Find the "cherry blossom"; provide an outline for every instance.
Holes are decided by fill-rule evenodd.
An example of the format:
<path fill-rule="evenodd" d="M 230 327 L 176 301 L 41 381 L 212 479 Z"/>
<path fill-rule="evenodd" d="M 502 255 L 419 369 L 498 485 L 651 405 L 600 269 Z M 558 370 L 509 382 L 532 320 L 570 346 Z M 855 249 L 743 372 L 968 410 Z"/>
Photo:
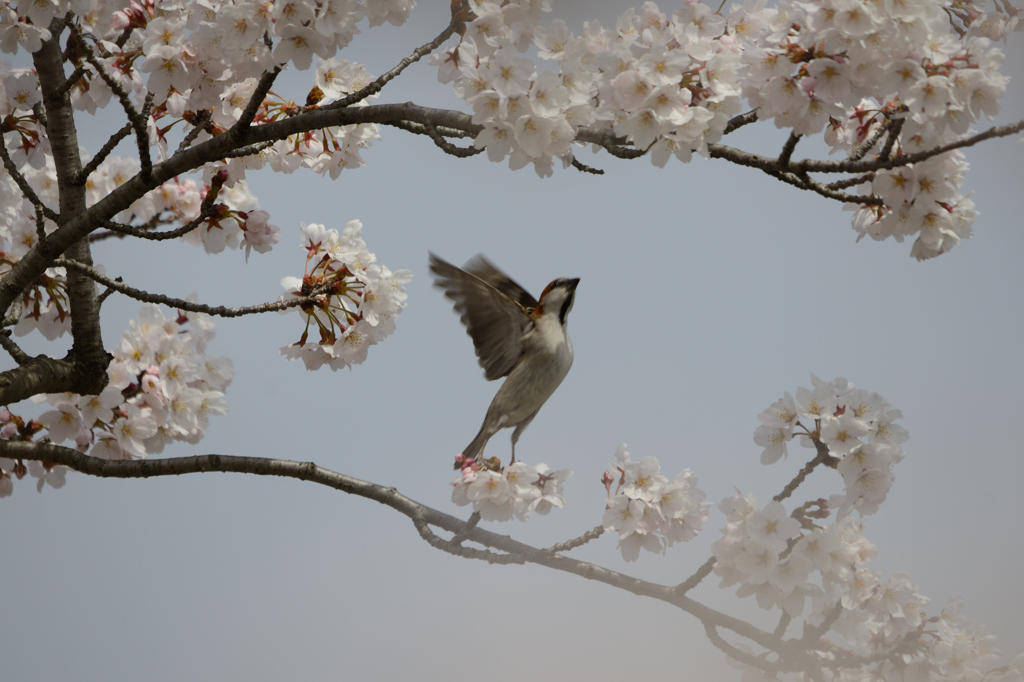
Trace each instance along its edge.
<path fill-rule="evenodd" d="M 475 460 L 461 458 L 461 454 L 456 460 L 461 469 L 461 476 L 453 481 L 452 501 L 461 507 L 472 503 L 474 509 L 483 521 L 508 521 L 514 517 L 525 522 L 535 510 L 538 514 L 548 514 L 553 507 L 564 508 L 565 502 L 562 491 L 564 483 L 573 473 L 567 469 L 553 471 L 546 464 L 530 465 L 520 461 L 504 467 L 494 459 L 486 460 L 481 468 Z"/>
<path fill-rule="evenodd" d="M 659 553 L 675 543 L 687 541 L 696 536 L 709 514 L 710 503 L 705 501 L 704 493 L 696 487 L 697 478 L 690 470 L 683 470 L 671 480 L 661 474 L 658 460 L 651 456 L 644 457 L 640 462 L 633 462 L 625 445 L 620 445 L 615 453 L 614 473 L 608 476 L 609 498 L 602 521 L 605 530 L 619 535 L 619 550 L 626 561 L 637 561 L 640 548 Z M 619 480 L 615 495 L 611 494 L 610 486 L 617 476 Z"/>

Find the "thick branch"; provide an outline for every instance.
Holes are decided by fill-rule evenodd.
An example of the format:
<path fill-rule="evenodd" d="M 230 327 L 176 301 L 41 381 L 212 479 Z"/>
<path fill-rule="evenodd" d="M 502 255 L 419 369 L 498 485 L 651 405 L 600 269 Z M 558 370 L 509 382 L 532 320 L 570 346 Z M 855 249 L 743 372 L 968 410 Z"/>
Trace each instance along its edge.
<path fill-rule="evenodd" d="M 57 179 L 60 207 L 59 225 L 65 223 L 86 212 L 85 185 L 76 181 L 82 171 L 77 134 L 69 94 L 59 87 L 64 82 L 63 61 L 58 40 L 65 26 L 63 18 L 51 21 L 50 29 L 52 36 L 32 57 L 38 75 L 46 118 L 46 133 L 51 147 Z M 103 347 L 99 317 L 99 306 L 95 287 L 89 279 L 77 273 L 68 273 L 67 290 L 71 320 L 72 348 L 68 356 L 77 371 L 83 374 L 73 383 L 80 389 L 85 388 L 87 393 L 100 392 L 106 384 L 109 357 Z M 92 261 L 89 243 L 83 239 L 76 239 L 57 247 L 70 258 L 90 266 Z M 30 252 L 45 250 L 50 237 L 44 237 Z M 3 281 L 6 286 L 8 278 L 15 279 L 13 269 Z M 19 292 L 31 282 L 23 280 L 18 288 Z M 30 362 L 14 372 L 30 367 Z M 0 307 L 6 311 L 9 301 Z M 57 390 L 72 390 L 68 387 Z"/>
<path fill-rule="evenodd" d="M 0 373 L 0 405 L 12 404 L 39 394 L 68 392 L 86 395 L 98 394 L 104 387 L 106 382 L 101 383 L 97 381 L 94 369 L 87 367 L 70 355 L 63 359 L 56 359 L 43 355 L 32 358 L 21 357 L 17 368 Z M 106 379 L 106 368 L 111 357 L 106 356 L 106 361 L 103 365 L 103 378 Z"/>

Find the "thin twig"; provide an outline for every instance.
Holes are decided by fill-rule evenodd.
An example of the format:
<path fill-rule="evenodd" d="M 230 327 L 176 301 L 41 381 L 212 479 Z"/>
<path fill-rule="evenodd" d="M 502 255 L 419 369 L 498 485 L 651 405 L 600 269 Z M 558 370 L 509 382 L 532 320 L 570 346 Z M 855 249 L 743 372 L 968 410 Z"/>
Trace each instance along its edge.
<path fill-rule="evenodd" d="M 431 531 L 427 522 L 418 516 L 412 516 L 412 522 L 422 538 L 433 547 L 447 553 L 465 558 L 481 560 L 493 564 L 526 564 L 525 558 L 507 553 L 503 554 L 487 550 L 482 550 L 463 546 L 461 538 L 458 542 L 454 540 L 444 540 Z"/>
<path fill-rule="evenodd" d="M 0 329 L 12 326 L 18 323 L 20 320 L 23 309 L 23 298 L 17 297 L 6 315 L 0 321 Z"/>
<path fill-rule="evenodd" d="M 794 132 L 791 132 L 778 158 L 779 166 L 783 169 L 788 169 L 790 160 L 793 152 L 795 151 L 796 146 L 801 138 L 801 135 Z"/>
<path fill-rule="evenodd" d="M 905 118 L 895 119 L 884 145 L 878 156 L 879 159 L 884 161 L 889 159 L 893 146 L 898 138 L 906 119 Z"/>
<path fill-rule="evenodd" d="M 102 306 L 106 299 L 110 297 L 116 291 L 109 287 L 97 296 L 97 306 Z M 121 281 L 121 278 L 116 278 L 115 282 L 116 281 Z"/>
<path fill-rule="evenodd" d="M 851 163 L 841 161 L 833 162 L 810 160 L 804 160 L 798 163 L 799 170 L 809 172 L 840 172 L 855 173 L 893 168 L 917 163 L 954 150 L 971 146 L 989 139 L 1004 137 L 1015 134 L 1024 130 L 1024 119 L 1015 123 L 991 128 L 981 133 L 950 143 L 919 152 L 883 160 L 864 161 Z"/>
<path fill-rule="evenodd" d="M 577 157 L 574 154 L 571 159 L 571 166 L 582 172 L 598 175 L 602 175 L 606 172 L 601 169 L 594 168 L 579 161 Z"/>
<path fill-rule="evenodd" d="M 68 27 L 74 38 L 78 42 L 79 48 L 87 62 L 94 68 L 99 76 L 118 99 L 135 133 L 137 145 L 140 155 L 140 160 L 144 159 L 149 162 L 149 143 L 147 125 L 145 119 L 135 108 L 131 101 L 129 94 L 120 83 L 107 72 L 78 28 L 74 23 L 69 23 Z M 151 98 L 147 96 L 147 102 L 151 102 Z M 147 165 L 143 164 L 143 170 L 147 169 Z M 151 173 L 151 162 L 148 168 Z M 143 174 L 144 179 L 149 176 Z"/>
<path fill-rule="evenodd" d="M 970 146 L 989 139 L 1012 135 L 1024 130 L 1024 119 L 1013 124 L 993 127 L 982 133 L 951 143 L 916 153 L 883 160 L 841 161 L 829 161 L 805 159 L 790 164 L 790 169 L 794 174 L 817 173 L 862 173 L 898 167 L 920 162 L 953 150 Z M 755 154 L 719 144 L 709 144 L 708 149 L 711 158 L 720 158 L 737 164 L 774 172 L 781 170 L 776 159 Z"/>
<path fill-rule="evenodd" d="M 387 122 L 386 124 L 415 134 L 428 135 L 427 126 L 417 122 L 402 120 Z M 438 125 L 435 128 L 437 132 L 447 138 L 475 138 L 477 133 L 444 126 Z"/>
<path fill-rule="evenodd" d="M 332 109 L 345 108 L 350 106 L 380 92 L 386 84 L 395 78 L 411 65 L 430 53 L 451 37 L 462 24 L 456 17 L 457 4 L 453 3 L 452 19 L 449 24 L 439 35 L 429 42 L 415 49 L 411 55 L 402 59 L 399 64 L 364 87 L 335 102 L 328 104 L 323 108 Z"/>
<path fill-rule="evenodd" d="M 239 135 L 249 128 L 258 112 L 281 70 L 281 66 L 276 66 L 274 69 L 264 72 L 260 78 L 250 98 L 235 124 L 233 124 L 228 132 L 233 135 Z M 264 32 L 264 41 L 269 47 L 270 39 L 268 34 Z"/>
<path fill-rule="evenodd" d="M 819 441 L 815 441 L 816 450 L 817 452 L 816 456 L 805 465 L 798 473 L 783 489 L 780 493 L 773 498 L 774 501 L 780 502 L 791 496 L 795 491 L 818 465 L 826 463 L 830 458 L 828 446 Z"/>
<path fill-rule="evenodd" d="M 787 612 L 783 611 L 776 629 L 774 630 L 773 635 L 780 638 L 784 636 L 785 632 L 792 620 L 792 617 Z"/>
<path fill-rule="evenodd" d="M 695 587 L 705 578 L 711 573 L 717 561 L 715 557 L 711 556 L 697 571 L 687 579 L 675 587 L 676 591 L 683 595 Z"/>
<path fill-rule="evenodd" d="M 743 651 L 729 644 L 719 635 L 715 626 L 706 624 L 705 628 L 706 636 L 713 645 L 729 657 L 746 665 L 756 668 L 772 675 L 788 671 L 778 663 L 768 661 L 764 658 Z"/>
<path fill-rule="evenodd" d="M 62 98 L 74 87 L 77 82 L 83 78 L 86 71 L 85 64 L 79 64 L 67 78 L 55 91 L 55 96 L 58 98 Z"/>
<path fill-rule="evenodd" d="M 36 235 L 39 242 L 41 242 L 46 238 L 44 206 L 38 204 L 34 206 L 35 215 Z"/>
<path fill-rule="evenodd" d="M 449 142 L 436 130 L 436 128 L 428 123 L 424 126 L 427 134 L 435 144 L 446 153 L 459 158 L 468 158 L 479 154 L 485 151 L 485 148 L 467 147 L 460 147 Z"/>
<path fill-rule="evenodd" d="M 467 520 L 465 529 L 454 534 L 451 540 L 452 543 L 458 545 L 465 541 L 468 532 L 477 526 L 481 518 L 480 512 L 474 511 Z"/>
<path fill-rule="evenodd" d="M 861 160 L 878 142 L 885 133 L 891 129 L 894 119 L 887 118 L 872 135 L 869 139 L 859 145 L 848 155 L 848 159 L 855 161 Z"/>
<path fill-rule="evenodd" d="M 780 502 L 789 497 L 814 469 L 818 465 L 825 462 L 829 456 L 827 446 L 818 442 L 817 447 L 817 456 L 801 469 L 798 473 L 773 500 Z M 716 563 L 716 559 L 713 555 L 689 578 L 675 587 L 677 593 L 684 594 L 695 587 L 711 573 Z"/>
<path fill-rule="evenodd" d="M 554 545 L 544 550 L 551 553 L 557 553 L 567 551 L 583 545 L 601 536 L 604 532 L 604 528 L 601 524 L 591 530 L 573 539 L 560 543 Z"/>
<path fill-rule="evenodd" d="M 723 132 L 724 136 L 744 126 L 757 121 L 758 117 L 757 108 L 746 113 L 735 116 L 727 122 L 727 124 Z"/>
<path fill-rule="evenodd" d="M 174 222 L 174 218 L 164 220 L 160 218 L 163 213 L 158 213 L 151 217 L 147 222 L 137 226 L 126 225 L 115 221 L 107 221 L 102 224 L 107 228 L 108 232 L 94 232 L 87 235 L 90 243 L 103 240 L 112 237 L 116 237 L 120 239 L 126 236 L 140 236 L 133 233 L 133 231 L 140 231 L 148 234 L 159 225 L 166 224 Z"/>
<path fill-rule="evenodd" d="M 6 140 L 0 134 L 0 158 L 6 171 L 18 186 L 24 196 L 32 205 L 41 210 L 45 216 L 56 223 L 59 223 L 59 216 L 56 212 L 49 208 L 41 201 L 32 188 L 25 179 L 18 168 L 13 162 L 6 147 Z M 7 132 L 4 125 L 4 128 L 0 128 L 0 132 Z"/>
<path fill-rule="evenodd" d="M 150 146 L 148 124 L 154 99 L 154 93 L 147 92 L 142 110 L 138 117 L 138 122 L 131 120 L 132 124 L 136 131 L 136 136 L 140 165 L 140 175 L 144 180 L 149 181 L 152 175 L 152 161 L 150 151 Z"/>
<path fill-rule="evenodd" d="M 223 158 L 237 158 L 258 155 L 268 148 L 272 147 L 274 143 L 269 141 L 240 147 L 226 154 Z"/>
<path fill-rule="evenodd" d="M 5 329 L 0 332 L 0 345 L 12 358 L 19 366 L 24 366 L 32 360 L 31 356 L 24 352 L 10 336 L 10 330 Z"/>
<path fill-rule="evenodd" d="M 840 190 L 859 185 L 865 182 L 870 182 L 875 177 L 875 173 L 867 173 L 850 178 L 848 178 L 824 185 L 824 187 L 834 190 Z"/>
<path fill-rule="evenodd" d="M 178 147 L 175 153 L 180 153 L 189 148 L 198 136 L 204 130 L 206 125 L 211 120 L 211 114 L 209 110 L 203 110 L 196 113 L 192 129 L 186 135 Z"/>
<path fill-rule="evenodd" d="M 201 313 L 228 318 L 286 310 L 308 304 L 316 304 L 316 298 L 323 292 L 316 289 L 308 296 L 270 303 L 234 308 L 223 306 L 209 306 L 171 297 L 161 294 L 154 294 L 123 284 L 120 278 L 112 279 L 103 275 L 91 267 L 79 262 L 62 258 L 53 260 L 53 267 L 63 267 L 75 270 L 97 282 L 129 297 L 143 302 L 156 303 L 191 312 Z"/>
<path fill-rule="evenodd" d="M 843 609 L 841 601 L 837 601 L 836 603 L 826 616 L 822 623 L 817 626 L 806 628 L 802 638 L 803 641 L 807 643 L 818 642 L 823 635 L 827 632 L 838 619 L 842 613 Z"/>
<path fill-rule="evenodd" d="M 99 166 L 120 142 L 132 132 L 133 128 L 131 124 L 127 123 L 124 127 L 112 135 L 104 145 L 98 152 L 82 169 L 73 180 L 73 184 L 82 184 Z"/>

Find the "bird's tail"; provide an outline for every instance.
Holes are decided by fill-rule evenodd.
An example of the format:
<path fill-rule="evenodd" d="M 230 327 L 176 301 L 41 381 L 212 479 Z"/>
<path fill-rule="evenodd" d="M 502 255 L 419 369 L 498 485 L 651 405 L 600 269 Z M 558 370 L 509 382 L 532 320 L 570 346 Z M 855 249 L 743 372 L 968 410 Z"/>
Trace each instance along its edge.
<path fill-rule="evenodd" d="M 473 459 L 478 459 L 488 441 L 492 434 L 488 433 L 483 426 L 471 443 L 464 449 L 462 454 L 466 460 Z M 460 465 L 456 464 L 455 468 L 458 469 Z"/>

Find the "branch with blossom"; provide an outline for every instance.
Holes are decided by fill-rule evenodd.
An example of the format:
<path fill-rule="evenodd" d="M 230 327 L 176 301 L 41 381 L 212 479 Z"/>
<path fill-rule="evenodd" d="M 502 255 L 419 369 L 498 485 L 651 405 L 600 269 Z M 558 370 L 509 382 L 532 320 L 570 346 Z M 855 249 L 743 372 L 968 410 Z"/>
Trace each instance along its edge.
<path fill-rule="evenodd" d="M 362 481 L 306 462 L 216 455 L 177 458 L 113 461 L 31 438 L 44 427 L 38 422 L 28 423 L 6 414 L 3 430 L 15 437 L 0 442 L 0 493 L 9 495 L 11 478 L 36 477 L 38 485 L 64 486 L 67 468 L 100 477 L 137 478 L 217 471 L 296 478 L 380 502 L 409 518 L 427 544 L 455 556 L 500 564 L 539 564 L 667 603 L 701 620 L 711 643 L 753 674 L 801 673 L 815 680 L 862 674 L 886 679 L 900 671 L 937 679 L 970 675 L 981 679 L 1020 680 L 1024 667 L 992 668 L 997 660 L 991 639 L 961 613 L 962 600 L 954 600 L 935 616 L 926 615 L 927 600 L 904 573 L 885 578 L 866 566 L 877 552 L 864 535 L 865 523 L 851 512 L 871 513 L 866 503 L 851 504 L 862 477 L 841 476 L 847 492 L 828 499 L 811 500 L 787 514 L 782 504 L 807 478 L 803 469 L 776 499 L 761 508 L 752 494 L 736 495 L 718 504 L 727 522 L 714 546 L 715 557 L 680 586 L 661 585 L 567 557 L 564 553 L 613 530 L 620 534 L 620 549 L 628 558 L 642 547 L 663 551 L 675 540 L 692 538 L 709 510 L 689 471 L 669 482 L 652 456 L 633 463 L 624 446 L 616 452 L 616 475 L 607 472 L 603 479 L 608 491 L 618 478 L 617 493 L 609 499 L 603 526 L 547 549 L 536 548 L 479 527 L 479 520 L 524 519 L 545 506 L 563 506 L 562 487 L 569 473 L 518 463 L 502 469 L 466 465 L 452 495 L 456 504 L 474 504 L 475 511 L 467 522 L 417 503 L 392 488 Z M 813 468 L 833 460 L 854 462 L 863 475 L 871 465 L 858 455 L 868 445 L 904 439 L 905 433 L 891 420 L 898 417 L 881 396 L 858 389 L 842 378 L 823 382 L 814 378 L 814 390 L 798 389 L 796 399 L 783 398 L 762 414 L 761 421 L 794 425 L 803 417 L 817 426 L 805 429 L 804 441 L 818 452 L 807 466 Z M 771 633 L 689 598 L 686 593 L 714 567 L 724 586 L 739 584 L 738 596 L 755 596 L 760 607 L 782 611 L 778 628 Z M 629 505 L 643 501 L 642 513 L 620 513 L 620 497 Z M 662 537 L 658 549 L 632 536 Z M 798 637 L 785 636 L 796 619 L 804 625 Z M 852 427 L 844 416 L 860 421 L 867 430 Z M 451 540 L 438 535 L 432 528 L 452 534 Z M 820 525 L 835 512 L 835 523 Z M 820 584 L 808 579 L 817 571 Z M 814 606 L 805 614 L 808 596 Z"/>
<path fill-rule="evenodd" d="M 672 604 L 701 620 L 711 643 L 756 674 L 802 673 L 809 679 L 849 679 L 846 675 L 1019 680 L 1024 664 L 994 671 L 992 643 L 951 604 L 937 616 L 924 615 L 928 601 L 906 575 L 884 577 L 867 566 L 875 554 L 862 521 L 886 500 L 906 436 L 888 402 L 838 379 L 788 394 L 763 414 L 755 437 L 766 465 L 783 459 L 794 436 L 817 453 L 770 503 L 742 493 L 718 503 L 726 521 L 711 558 L 678 585 L 658 585 L 561 555 L 613 532 L 627 561 L 694 538 L 712 512 L 691 470 L 669 479 L 652 456 L 634 462 L 623 445 L 602 481 L 608 492 L 599 527 L 544 550 L 480 529 L 479 521 L 523 520 L 564 506 L 568 471 L 538 465 L 462 462 L 451 499 L 475 510 L 467 523 L 418 504 L 396 492 L 306 463 L 218 456 L 148 460 L 173 440 L 196 443 L 227 406 L 223 396 L 233 376 L 231 362 L 206 354 L 213 327 L 206 315 L 294 312 L 304 323 L 297 341 L 280 350 L 309 369 L 351 367 L 394 330 L 412 273 L 378 265 L 355 219 L 338 228 L 311 222 L 300 227 L 302 275 L 284 277 L 281 301 L 247 308 L 207 306 L 126 285 L 93 261 L 90 243 L 110 235 L 157 241 L 180 238 L 214 255 L 235 249 L 266 254 L 281 236 L 246 185 L 248 172 L 309 170 L 333 178 L 362 166 L 385 126 L 428 136 L 442 152 L 462 158 L 478 155 L 550 177 L 558 164 L 592 174 L 600 170 L 578 158 L 586 145 L 621 160 L 648 157 L 659 168 L 697 155 L 744 166 L 851 207 L 858 237 L 913 239 L 911 256 L 937 257 L 971 236 L 977 210 L 961 189 L 966 165 L 962 148 L 1021 132 L 1024 121 L 979 132 L 971 129 L 997 114 L 1006 85 L 996 41 L 1024 28 L 1019 10 L 1002 0 L 990 12 L 973 0 L 938 3 L 791 2 L 719 9 L 692 0 L 668 15 L 651 1 L 620 16 L 613 29 L 591 21 L 576 35 L 562 21 L 541 22 L 546 3 L 452 0 L 441 32 L 376 78 L 357 62 L 338 57 L 362 24 L 404 23 L 415 3 L 410 0 L 333 2 L 21 2 L 0 11 L 0 51 L 30 53 L 34 70 L 2 69 L 0 211 L 0 311 L 15 335 L 72 336 L 66 357 L 30 356 L 2 329 L 0 344 L 18 366 L 0 374 L 0 404 L 39 396 L 51 407 L 35 418 L 0 409 L 0 498 L 13 494 L 15 480 L 33 476 L 38 490 L 65 486 L 67 470 L 126 478 L 223 470 L 300 478 L 381 502 L 408 516 L 425 542 L 454 555 L 497 563 L 538 563 Z M 465 104 L 465 112 L 377 100 L 408 68 L 426 57 Z M 699 604 L 686 594 L 711 574 L 780 617 L 773 633 Z M 148 302 L 112 350 L 103 348 L 99 310 L 112 291 Z M 115 99 L 126 122 L 89 158 L 78 143 L 77 113 L 98 114 Z M 726 134 L 768 120 L 788 136 L 775 158 L 721 144 Z M 817 468 L 835 469 L 843 492 L 787 508 L 788 501 Z M 311 70 L 310 94 L 296 103 L 272 89 L 283 69 Z M 838 160 L 795 158 L 799 141 L 819 136 Z M 117 145 L 133 133 L 137 158 L 116 157 Z M 798 621 L 803 635 L 786 637 Z"/>

